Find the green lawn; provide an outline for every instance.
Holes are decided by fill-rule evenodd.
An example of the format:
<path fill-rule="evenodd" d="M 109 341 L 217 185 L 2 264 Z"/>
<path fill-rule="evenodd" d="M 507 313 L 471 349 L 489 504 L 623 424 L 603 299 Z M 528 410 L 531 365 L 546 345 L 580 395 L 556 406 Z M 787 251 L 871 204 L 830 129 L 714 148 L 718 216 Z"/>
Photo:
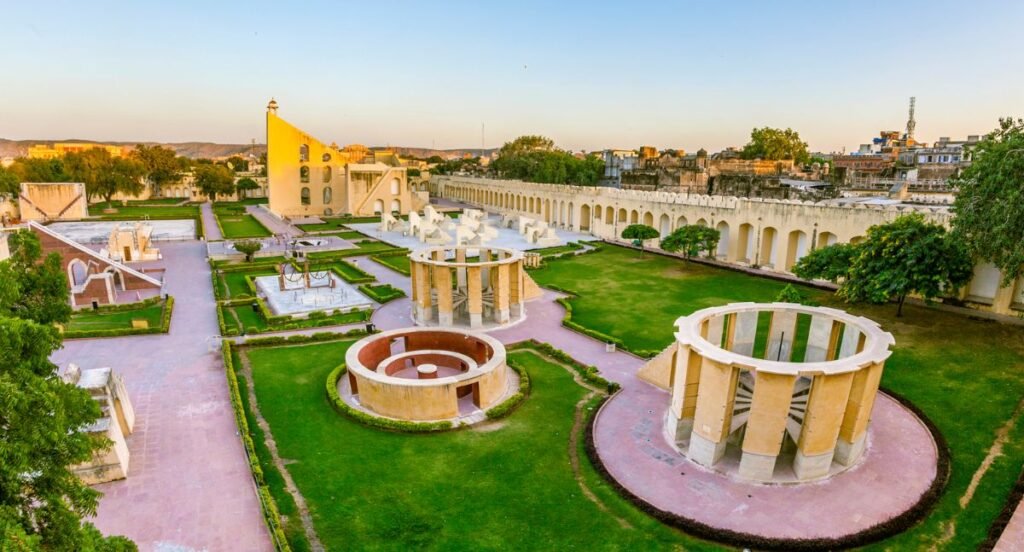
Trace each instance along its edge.
<path fill-rule="evenodd" d="M 141 319 L 146 320 L 151 328 L 160 327 L 163 304 L 159 304 L 143 307 L 139 309 L 111 312 L 84 310 L 74 313 L 66 327 L 68 331 L 132 329 L 132 319 Z"/>
<path fill-rule="evenodd" d="M 260 410 L 268 422 L 280 454 L 309 507 L 319 538 L 328 550 L 430 550 L 663 550 L 681 546 L 688 550 L 710 550 L 718 547 L 692 539 L 649 518 L 613 493 L 582 456 L 581 475 L 604 506 L 600 508 L 583 495 L 570 466 L 568 446 L 576 403 L 588 393 L 563 369 L 527 351 L 509 354 L 530 373 L 533 392 L 520 408 L 490 431 L 469 430 L 423 435 L 392 433 L 365 427 L 335 412 L 325 400 L 324 382 L 329 372 L 342 360 L 350 342 L 336 342 L 294 347 L 265 348 L 248 351 Z M 267 479 L 285 514 L 293 516 L 296 508 L 273 473 Z"/>
<path fill-rule="evenodd" d="M 372 256 L 371 259 L 375 262 L 402 274 L 409 275 L 411 271 L 409 255 L 389 255 L 387 256 Z"/>
<path fill-rule="evenodd" d="M 350 262 L 343 260 L 332 260 L 327 262 L 311 263 L 310 272 L 333 269 L 346 281 L 350 283 L 363 283 L 374 280 L 373 276 L 363 270 Z M 302 265 L 299 265 L 300 270 Z"/>
<path fill-rule="evenodd" d="M 247 304 L 232 306 L 218 305 L 217 309 L 221 309 L 227 328 L 236 328 L 238 333 L 254 334 L 269 332 L 313 328 L 342 325 L 363 322 L 369 319 L 370 311 L 363 310 L 333 314 L 314 318 L 305 318 L 295 319 L 269 324 L 252 302 Z"/>
<path fill-rule="evenodd" d="M 364 239 L 368 237 L 363 233 L 351 230 L 346 230 L 345 231 L 321 233 L 316 235 L 321 236 L 335 236 L 347 240 L 359 240 Z"/>
<path fill-rule="evenodd" d="M 955 521 L 955 534 L 939 548 L 951 550 L 975 549 L 1003 504 L 1024 459 L 1024 420 L 1018 420 L 1004 447 L 984 477 L 967 508 L 961 509 L 958 503 L 994 441 L 997 430 L 1012 416 L 1024 393 L 1024 331 L 1020 328 L 972 319 L 919 306 L 906 306 L 903 318 L 895 318 L 895 305 L 845 305 L 828 293 L 805 288 L 804 292 L 814 300 L 875 319 L 896 338 L 895 352 L 886 365 L 883 385 L 907 397 L 925 412 L 942 431 L 951 448 L 953 469 L 948 490 L 931 516 L 920 525 L 877 548 L 924 549 L 941 539 L 945 522 Z M 651 254 L 641 257 L 638 251 L 607 245 L 600 252 L 549 261 L 530 275 L 541 285 L 554 285 L 580 293 L 572 301 L 574 322 L 622 340 L 633 349 L 661 349 L 671 342 L 675 318 L 705 307 L 740 301 L 773 301 L 784 283 Z"/>
<path fill-rule="evenodd" d="M 343 230 L 348 230 L 346 225 L 350 223 L 363 223 L 380 222 L 381 218 L 377 215 L 372 217 L 352 217 L 320 218 L 325 222 L 316 224 L 302 224 L 297 226 L 305 232 L 317 232 L 342 229 Z"/>
<path fill-rule="evenodd" d="M 249 214 L 222 214 L 218 213 L 216 216 L 220 223 L 222 234 L 225 239 L 257 238 L 270 236 L 273 234 L 255 218 Z"/>
<path fill-rule="evenodd" d="M 192 218 L 198 216 L 200 211 L 198 205 L 172 206 L 149 206 L 135 205 L 121 206 L 119 202 L 115 202 L 116 213 L 107 214 L 102 211 L 107 207 L 104 203 L 89 205 L 89 211 L 90 215 L 106 218 L 112 218 L 122 219 L 134 217 L 139 218 L 147 217 L 154 218 L 171 219 L 177 217 L 184 219 Z"/>
<path fill-rule="evenodd" d="M 564 245 L 530 250 L 528 252 L 540 254 L 542 256 L 550 256 L 582 249 L 584 247 L 575 242 L 570 242 Z"/>
<path fill-rule="evenodd" d="M 254 277 L 273 275 L 279 274 L 277 270 L 273 268 L 267 268 L 265 269 L 259 269 L 249 272 L 236 272 L 220 273 L 218 277 L 222 287 L 221 289 L 226 292 L 225 299 L 254 296 L 247 284 L 246 276 Z"/>

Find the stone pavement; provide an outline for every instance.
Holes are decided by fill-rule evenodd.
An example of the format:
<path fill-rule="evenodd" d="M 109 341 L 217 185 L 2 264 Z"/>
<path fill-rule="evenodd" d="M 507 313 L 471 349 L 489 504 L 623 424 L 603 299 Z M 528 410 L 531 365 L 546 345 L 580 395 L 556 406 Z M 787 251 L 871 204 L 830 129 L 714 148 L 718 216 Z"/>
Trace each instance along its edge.
<path fill-rule="evenodd" d="M 993 550 L 993 552 L 1024 552 L 1024 500 L 1018 506 Z"/>
<path fill-rule="evenodd" d="M 212 209 L 212 203 L 208 201 L 200 205 L 201 220 L 202 220 L 204 236 L 206 241 L 215 241 L 224 239 L 221 232 Z"/>
<path fill-rule="evenodd" d="M 149 265 L 166 267 L 167 292 L 175 297 L 175 307 L 169 334 L 67 341 L 51 360 L 63 367 L 72 361 L 84 368 L 108 366 L 124 376 L 137 416 L 135 432 L 127 438 L 131 456 L 128 479 L 96 486 L 103 494 L 94 523 L 106 534 L 122 534 L 134 540 L 143 551 L 236 550 L 272 550 L 232 410 L 219 351 L 211 351 L 207 339 L 218 331 L 204 243 L 194 241 L 161 244 L 164 261 Z"/>

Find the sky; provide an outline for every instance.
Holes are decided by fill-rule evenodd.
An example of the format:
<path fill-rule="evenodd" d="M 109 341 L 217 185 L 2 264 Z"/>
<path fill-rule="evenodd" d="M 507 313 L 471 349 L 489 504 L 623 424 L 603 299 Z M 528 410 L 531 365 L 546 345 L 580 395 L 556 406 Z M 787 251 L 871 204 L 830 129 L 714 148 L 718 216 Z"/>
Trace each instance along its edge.
<path fill-rule="evenodd" d="M 884 129 L 903 130 L 910 96 L 917 96 L 917 139 L 960 138 L 993 130 L 1000 116 L 1024 116 L 1024 1 L 832 2 L 743 1 L 719 2 L 447 2 L 209 1 L 146 2 L 0 0 L 0 138 L 249 143 L 265 141 L 264 107 L 272 96 L 280 103 L 279 115 L 325 142 L 452 148 L 496 147 L 522 134 L 544 134 L 566 149 L 636 148 L 645 145 L 691 151 L 744 145 L 753 127 L 793 127 L 814 151 L 852 150 Z"/>

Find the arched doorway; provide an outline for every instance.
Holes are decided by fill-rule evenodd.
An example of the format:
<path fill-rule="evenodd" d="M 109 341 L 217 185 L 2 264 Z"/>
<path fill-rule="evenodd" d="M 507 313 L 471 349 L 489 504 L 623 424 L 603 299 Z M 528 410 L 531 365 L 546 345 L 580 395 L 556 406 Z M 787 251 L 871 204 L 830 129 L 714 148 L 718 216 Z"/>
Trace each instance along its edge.
<path fill-rule="evenodd" d="M 719 240 L 716 255 L 717 259 L 728 260 L 728 255 L 730 243 L 730 231 L 728 223 L 721 221 L 715 226 L 719 233 Z"/>

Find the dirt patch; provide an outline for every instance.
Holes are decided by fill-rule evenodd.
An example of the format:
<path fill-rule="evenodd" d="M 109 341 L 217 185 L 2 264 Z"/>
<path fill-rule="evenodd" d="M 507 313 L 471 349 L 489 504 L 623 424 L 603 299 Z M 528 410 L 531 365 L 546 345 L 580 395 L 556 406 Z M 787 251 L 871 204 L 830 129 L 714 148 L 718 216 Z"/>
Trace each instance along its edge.
<path fill-rule="evenodd" d="M 487 421 L 471 426 L 471 430 L 479 432 L 491 432 L 499 430 L 506 426 L 507 422 L 499 420 L 492 421 Z"/>

